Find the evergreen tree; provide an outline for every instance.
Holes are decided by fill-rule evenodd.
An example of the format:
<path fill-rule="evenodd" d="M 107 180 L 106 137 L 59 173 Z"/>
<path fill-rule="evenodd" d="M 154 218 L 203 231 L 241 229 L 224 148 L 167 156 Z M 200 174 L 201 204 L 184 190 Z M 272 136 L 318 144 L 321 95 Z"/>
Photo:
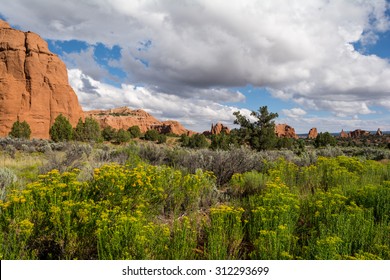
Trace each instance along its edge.
<path fill-rule="evenodd" d="M 100 142 L 102 140 L 100 127 L 98 122 L 94 119 L 91 117 L 87 117 L 84 122 L 83 122 L 81 118 L 80 118 L 76 127 L 74 131 L 74 138 L 75 140 L 87 142 L 90 141 Z"/>
<path fill-rule="evenodd" d="M 211 135 L 210 140 L 211 138 L 211 142 L 210 149 L 215 150 L 227 150 L 231 147 L 230 146 L 232 143 L 230 135 L 229 135 L 224 132 L 221 133 L 217 135 Z"/>
<path fill-rule="evenodd" d="M 116 135 L 115 139 L 117 143 L 125 143 L 130 141 L 131 139 L 130 131 L 129 133 L 128 131 L 123 129 L 119 129 L 116 134 Z"/>
<path fill-rule="evenodd" d="M 326 132 L 322 133 L 322 132 L 318 134 L 315 140 L 314 144 L 316 148 L 324 147 L 330 145 L 330 146 L 334 146 L 338 143 L 337 142 L 334 136 L 333 136 L 328 132 Z"/>
<path fill-rule="evenodd" d="M 275 148 L 278 139 L 275 133 L 275 126 L 274 119 L 278 117 L 278 113 L 272 113 L 268 112 L 267 105 L 259 108 L 258 112 L 252 111 L 251 116 L 255 117 L 256 121 L 252 122 L 238 111 L 233 114 L 237 119 L 233 122 L 240 125 L 240 130 L 239 128 L 238 134 L 241 139 L 242 143 L 248 144 L 253 148 L 257 150 L 265 150 Z"/>
<path fill-rule="evenodd" d="M 210 145 L 205 136 L 206 135 L 200 134 L 194 134 L 194 135 L 190 137 L 183 135 L 181 136 L 182 146 L 192 148 L 206 148 Z"/>
<path fill-rule="evenodd" d="M 84 124 L 82 120 L 82 118 L 79 118 L 78 122 L 73 132 L 73 137 L 74 139 L 79 141 L 83 141 L 84 133 Z"/>
<path fill-rule="evenodd" d="M 180 137 L 181 146 L 186 147 L 188 147 L 190 139 L 190 138 L 187 134 L 183 133 Z"/>
<path fill-rule="evenodd" d="M 104 128 L 101 133 L 104 140 L 106 141 L 110 141 L 114 140 L 117 134 L 117 131 L 113 128 L 110 126 L 108 126 Z"/>
<path fill-rule="evenodd" d="M 132 125 L 129 129 L 128 127 L 128 130 L 132 138 L 139 138 L 141 135 L 141 131 L 139 127 L 140 126 L 135 125 L 133 127 Z"/>
<path fill-rule="evenodd" d="M 64 141 L 68 141 L 73 139 L 73 130 L 72 126 L 66 117 L 64 117 L 61 113 L 55 120 L 49 131 L 50 136 L 53 141 L 58 142 Z"/>
<path fill-rule="evenodd" d="M 29 139 L 31 134 L 31 130 L 29 125 L 26 121 L 20 122 L 18 117 L 16 122 L 13 125 L 9 134 L 9 136 L 16 138 Z"/>
<path fill-rule="evenodd" d="M 159 132 L 157 130 L 153 129 L 152 129 L 150 130 L 149 130 L 145 133 L 144 138 L 145 140 L 152 141 L 157 141 L 159 137 Z"/>
<path fill-rule="evenodd" d="M 159 134 L 158 138 L 158 142 L 156 143 L 160 144 L 168 142 L 167 141 L 167 136 L 164 134 Z"/>

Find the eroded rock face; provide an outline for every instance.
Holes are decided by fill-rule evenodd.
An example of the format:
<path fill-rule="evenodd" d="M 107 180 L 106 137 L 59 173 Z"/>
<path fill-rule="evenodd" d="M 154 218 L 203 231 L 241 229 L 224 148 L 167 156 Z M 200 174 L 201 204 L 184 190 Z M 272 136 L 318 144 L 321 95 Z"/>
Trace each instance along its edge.
<path fill-rule="evenodd" d="M 340 137 L 343 138 L 349 138 L 350 136 L 350 134 L 346 132 L 342 129 L 342 131 L 340 133 Z"/>
<path fill-rule="evenodd" d="M 179 122 L 177 121 L 167 120 L 169 121 L 162 121 L 161 124 L 153 126 L 152 128 L 155 129 L 161 133 L 166 134 L 170 133 L 174 134 L 179 135 L 185 134 L 189 136 L 191 136 L 196 133 L 195 132 L 188 130 Z"/>
<path fill-rule="evenodd" d="M 45 139 L 49 138 L 49 130 L 56 117 L 61 114 L 68 118 L 71 124 L 75 127 L 80 117 L 83 118 L 83 113 L 75 93 L 68 83 L 68 78 L 66 66 L 57 56 L 49 51 L 47 43 L 37 34 L 30 32 L 24 32 L 11 28 L 8 23 L 0 20 L 0 132 L 0 136 L 5 136 L 9 133 L 14 122 L 19 118 L 20 121 L 25 121 L 30 125 L 32 138 L 41 138 Z"/>
<path fill-rule="evenodd" d="M 311 128 L 308 134 L 308 137 L 306 138 L 311 139 L 316 139 L 318 135 L 318 132 L 316 128 Z"/>
<path fill-rule="evenodd" d="M 94 110 L 85 112 L 85 117 L 90 116 L 97 120 L 102 128 L 110 126 L 116 129 L 123 129 L 127 130 L 130 126 L 138 126 L 143 134 L 148 130 L 154 129 L 162 133 L 173 133 L 179 135 L 184 134 L 191 135 L 195 132 L 185 129 L 178 121 L 160 121 L 154 117 L 150 114 L 140 109 L 132 110 L 127 107 L 122 107 L 108 110 Z"/>
<path fill-rule="evenodd" d="M 371 132 L 359 129 L 357 129 L 355 130 L 350 132 L 350 137 L 355 138 L 359 138 L 365 136 L 369 136 Z"/>
<path fill-rule="evenodd" d="M 275 132 L 278 137 L 282 137 L 298 139 L 298 137 L 295 132 L 295 129 L 292 127 L 286 124 L 278 124 L 276 125 L 275 126 Z"/>
<path fill-rule="evenodd" d="M 217 135 L 222 133 L 223 131 L 225 134 L 229 134 L 230 133 L 230 129 L 226 126 L 221 123 L 218 122 L 218 123 L 214 125 L 213 123 L 211 126 L 210 134 L 211 133 L 213 135 Z"/>

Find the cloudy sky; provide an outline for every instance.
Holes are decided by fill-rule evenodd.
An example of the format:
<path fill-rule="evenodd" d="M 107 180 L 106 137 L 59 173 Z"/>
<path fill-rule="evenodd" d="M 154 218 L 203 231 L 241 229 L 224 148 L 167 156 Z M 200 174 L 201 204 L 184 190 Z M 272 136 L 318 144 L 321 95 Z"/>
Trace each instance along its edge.
<path fill-rule="evenodd" d="M 39 0 L 0 0 L 0 17 L 8 21 L 13 27 L 38 33 L 48 41 L 50 49 L 64 60 L 69 72 L 69 79 L 84 109 L 99 109 L 126 106 L 133 108 L 142 108 L 159 118 L 179 120 L 188 128 L 198 131 L 209 129 L 211 124 L 220 121 L 232 127 L 234 119 L 233 112 L 239 110 L 245 114 L 266 104 L 271 111 L 279 114 L 278 123 L 287 123 L 293 126 L 298 133 L 307 133 L 312 126 L 322 131 L 336 132 L 360 128 L 390 130 L 390 4 L 384 0 L 241 0 L 234 1 L 218 0 L 146 0 L 142 1 L 112 0 L 63 0 L 59 1 Z"/>

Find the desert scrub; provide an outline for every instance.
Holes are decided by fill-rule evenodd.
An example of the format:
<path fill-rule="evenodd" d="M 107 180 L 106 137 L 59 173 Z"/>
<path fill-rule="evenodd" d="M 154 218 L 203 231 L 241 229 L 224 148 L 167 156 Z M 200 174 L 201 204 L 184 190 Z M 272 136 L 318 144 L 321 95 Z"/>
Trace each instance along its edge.
<path fill-rule="evenodd" d="M 244 209 L 233 207 L 226 205 L 219 205 L 219 206 L 210 208 L 210 224 L 207 229 L 207 234 L 206 255 L 207 259 L 219 260 L 230 259 L 239 259 L 239 254 L 240 246 L 244 236 L 242 216 Z"/>
<path fill-rule="evenodd" d="M 134 215 L 130 215 L 117 209 L 104 211 L 97 223 L 97 227 L 98 251 L 100 259 L 165 259 L 168 253 L 170 238 L 170 230 L 168 225 L 154 223 L 147 221 L 140 210 L 137 210 Z"/>
<path fill-rule="evenodd" d="M 373 209 L 373 214 L 376 222 L 381 222 L 386 223 L 390 222 L 390 181 L 384 181 L 379 185 L 368 184 L 362 187 L 357 188 L 352 190 L 352 189 L 348 191 L 348 194 L 359 206 L 370 209 Z"/>
<path fill-rule="evenodd" d="M 250 254 L 251 258 L 260 259 L 290 259 L 294 258 L 294 252 L 296 245 L 297 239 L 294 234 L 300 213 L 300 205 L 298 196 L 290 191 L 290 190 L 278 177 L 274 180 L 268 182 L 265 189 L 264 194 L 256 195 L 249 197 L 250 217 L 249 215 L 248 228 L 249 239 L 253 244 L 253 250 Z"/>
<path fill-rule="evenodd" d="M 169 247 L 169 259 L 176 260 L 190 260 L 197 259 L 199 255 L 199 249 L 197 249 L 198 243 L 197 241 L 198 237 L 198 233 L 200 226 L 197 222 L 197 218 L 194 214 L 192 217 L 184 216 L 174 220 L 171 232 L 171 239 Z"/>
<path fill-rule="evenodd" d="M 266 174 L 255 171 L 251 171 L 240 174 L 242 173 L 237 173 L 233 175 L 230 181 L 228 190 L 230 194 L 234 197 L 246 197 L 250 195 L 258 194 L 265 189 L 268 178 Z"/>
<path fill-rule="evenodd" d="M 159 214 L 167 215 L 172 214 L 176 214 L 180 211 L 194 211 L 209 203 L 209 200 L 214 189 L 214 176 L 210 173 L 199 170 L 194 174 L 185 174 L 169 167 L 157 166 L 142 163 L 133 168 L 116 164 L 105 165 L 95 170 L 93 182 L 93 196 L 103 200 L 108 200 L 115 204 L 126 204 L 127 208 L 134 210 L 140 209 L 154 215 Z"/>
<path fill-rule="evenodd" d="M 9 186 L 17 181 L 17 177 L 14 173 L 13 171 L 8 168 L 0 168 L 0 200 L 4 200 L 6 193 L 7 189 Z"/>

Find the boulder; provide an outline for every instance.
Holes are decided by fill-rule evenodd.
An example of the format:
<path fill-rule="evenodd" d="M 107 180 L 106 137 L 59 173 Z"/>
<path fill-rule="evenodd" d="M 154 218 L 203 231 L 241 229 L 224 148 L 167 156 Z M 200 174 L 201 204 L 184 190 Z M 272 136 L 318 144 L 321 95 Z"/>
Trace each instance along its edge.
<path fill-rule="evenodd" d="M 66 66 L 59 58 L 48 49 L 48 44 L 37 34 L 30 32 L 24 32 L 11 28 L 8 23 L 0 20 L 0 132 L 0 136 L 5 136 L 9 133 L 14 122 L 19 118 L 20 121 L 25 121 L 30 125 L 32 138 L 38 138 L 49 139 L 49 130 L 56 117 L 61 114 L 68 118 L 71 124 L 75 126 L 80 118 L 83 118 L 83 112 L 78 100 L 77 96 L 69 84 Z"/>

